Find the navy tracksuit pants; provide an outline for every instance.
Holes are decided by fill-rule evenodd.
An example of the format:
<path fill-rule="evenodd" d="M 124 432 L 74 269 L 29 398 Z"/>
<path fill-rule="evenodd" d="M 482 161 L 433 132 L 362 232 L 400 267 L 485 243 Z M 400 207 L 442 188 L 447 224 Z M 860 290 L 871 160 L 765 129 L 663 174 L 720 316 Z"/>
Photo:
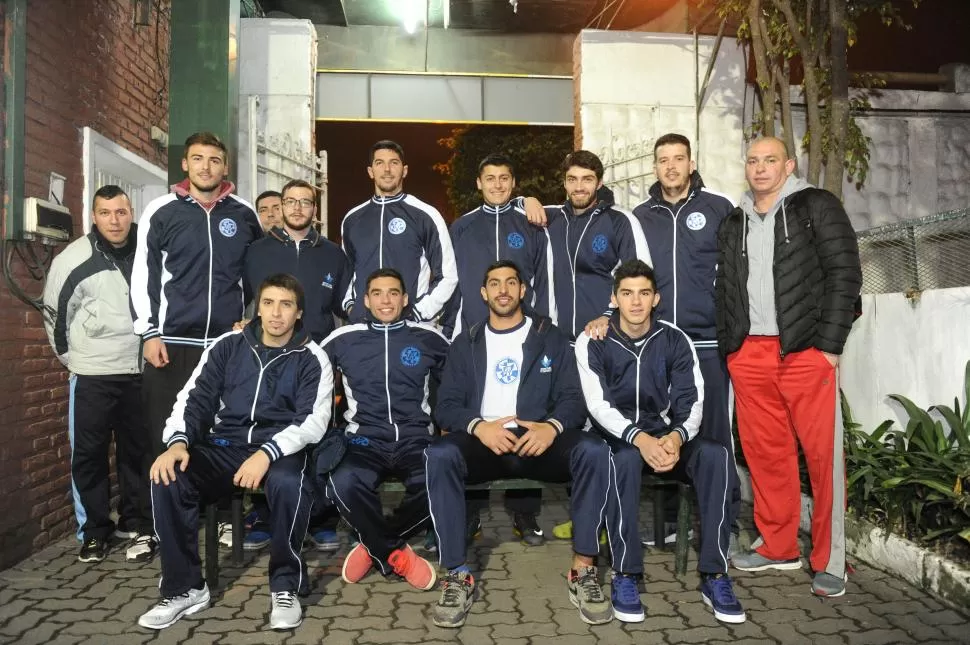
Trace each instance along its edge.
<path fill-rule="evenodd" d="M 698 570 L 703 573 L 726 573 L 728 568 L 728 551 L 731 528 L 730 469 L 734 461 L 729 450 L 718 443 L 696 437 L 681 447 L 680 457 L 673 470 L 656 475 L 692 484 L 697 494 L 701 528 Z M 644 469 L 648 469 L 638 449 L 632 445 L 610 436 L 607 440 L 612 450 L 612 486 L 614 490 L 610 497 L 607 512 L 607 526 L 614 570 L 626 574 L 643 574 L 642 546 L 638 535 L 641 483 Z"/>
<path fill-rule="evenodd" d="M 599 551 L 598 534 L 605 510 L 610 478 L 610 450 L 604 441 L 595 435 L 579 431 L 567 431 L 559 436 L 543 454 L 537 457 L 522 457 L 512 454 L 498 456 L 472 435 L 462 432 L 452 433 L 438 439 L 425 451 L 429 503 L 438 543 L 441 567 L 452 570 L 466 562 L 466 515 L 465 486 L 505 478 L 527 478 L 556 483 L 573 482 L 570 513 L 573 520 L 573 546 L 575 553 L 594 557 Z"/>
<path fill-rule="evenodd" d="M 362 543 L 383 575 L 388 576 L 393 570 L 387 561 L 391 553 L 405 544 L 407 537 L 424 526 L 428 518 L 428 501 L 423 453 L 432 440 L 432 435 L 408 437 L 396 441 L 351 435 L 346 452 L 338 467 L 329 475 L 326 491 L 327 497 L 334 503 L 344 519 L 359 535 Z M 391 477 L 400 480 L 405 488 L 404 498 L 389 518 L 385 518 L 379 492 L 380 483 Z"/>
<path fill-rule="evenodd" d="M 200 443 L 189 448 L 190 460 L 185 474 L 176 470 L 175 481 L 167 485 L 153 483 L 151 488 L 155 533 L 159 540 L 162 573 L 160 589 L 162 597 L 178 595 L 200 585 L 203 579 L 198 547 L 198 529 L 199 507 L 231 495 L 234 489 L 233 477 L 242 463 L 258 449 L 257 445 L 229 446 Z M 304 452 L 279 458 L 271 464 L 262 484 L 270 507 L 272 538 L 270 544 L 269 576 L 271 592 L 289 591 L 303 593 L 309 592 L 306 566 L 300 554 L 312 504 L 310 480 L 305 473 L 307 458 Z"/>

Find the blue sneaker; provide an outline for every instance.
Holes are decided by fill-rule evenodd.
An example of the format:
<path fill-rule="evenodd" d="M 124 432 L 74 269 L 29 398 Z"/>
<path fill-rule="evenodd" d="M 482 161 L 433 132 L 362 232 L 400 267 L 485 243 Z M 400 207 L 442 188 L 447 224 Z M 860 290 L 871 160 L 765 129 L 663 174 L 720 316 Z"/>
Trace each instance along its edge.
<path fill-rule="evenodd" d="M 731 578 L 726 574 L 702 574 L 701 592 L 704 603 L 713 609 L 715 618 L 722 622 L 733 624 L 745 623 L 746 617 L 745 613 L 734 592 Z"/>
<path fill-rule="evenodd" d="M 257 551 L 261 550 L 270 544 L 271 538 L 271 534 L 269 525 L 257 521 L 246 534 L 242 544 L 245 551 Z"/>
<path fill-rule="evenodd" d="M 645 621 L 645 612 L 640 597 L 636 577 L 614 572 L 611 587 L 611 599 L 614 617 L 619 621 L 632 623 Z"/>
<path fill-rule="evenodd" d="M 340 546 L 340 540 L 336 530 L 327 529 L 323 529 L 308 534 L 307 538 L 317 550 L 324 552 L 335 552 L 339 550 Z"/>

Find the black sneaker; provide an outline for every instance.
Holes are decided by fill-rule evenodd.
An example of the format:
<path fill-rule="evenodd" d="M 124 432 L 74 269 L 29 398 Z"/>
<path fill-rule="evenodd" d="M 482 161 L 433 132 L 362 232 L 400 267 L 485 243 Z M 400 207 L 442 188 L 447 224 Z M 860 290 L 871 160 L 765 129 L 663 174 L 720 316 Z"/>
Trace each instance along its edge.
<path fill-rule="evenodd" d="M 480 538 L 482 534 L 482 524 L 480 514 L 476 512 L 468 515 L 466 519 L 466 548 L 471 546 L 475 539 Z"/>
<path fill-rule="evenodd" d="M 516 536 L 520 537 L 523 543 L 530 546 L 542 546 L 545 542 L 545 538 L 543 530 L 539 527 L 535 515 L 522 513 L 515 513 L 513 517 L 513 531 Z"/>
<path fill-rule="evenodd" d="M 78 556 L 78 560 L 85 563 L 100 562 L 105 559 L 108 551 L 107 543 L 105 540 L 97 538 L 90 538 L 85 540 L 81 548 Z"/>
<path fill-rule="evenodd" d="M 153 536 L 148 534 L 142 534 L 135 538 L 129 545 L 126 551 L 126 562 L 149 562 L 154 558 L 157 548 L 157 542 Z"/>

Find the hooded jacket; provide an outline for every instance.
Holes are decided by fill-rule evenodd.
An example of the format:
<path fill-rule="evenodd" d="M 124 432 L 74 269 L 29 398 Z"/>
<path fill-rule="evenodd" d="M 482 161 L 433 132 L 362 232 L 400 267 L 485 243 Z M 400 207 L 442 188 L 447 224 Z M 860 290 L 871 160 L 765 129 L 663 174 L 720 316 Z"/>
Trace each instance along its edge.
<path fill-rule="evenodd" d="M 89 234 L 72 242 L 53 260 L 45 285 L 43 297 L 46 313 L 44 322 L 49 341 L 58 358 L 72 373 L 87 376 L 122 375 L 136 375 L 141 373 L 141 340 L 134 334 L 129 299 L 129 286 L 137 236 L 137 225 L 132 223 L 126 246 L 115 250 L 94 226 Z"/>
<path fill-rule="evenodd" d="M 348 409 L 344 416 L 347 423 L 346 434 L 395 441 L 408 437 L 432 435 L 434 430 L 429 405 L 430 378 L 438 380 L 448 351 L 448 340 L 432 326 L 403 320 L 388 324 L 373 321 L 348 325 L 334 332 L 321 344 L 335 368 L 342 373 Z"/>
<path fill-rule="evenodd" d="M 558 432 L 579 431 L 583 428 L 586 417 L 574 356 L 567 337 L 547 317 L 531 316 L 532 324 L 522 348 L 522 365 L 518 384 L 516 416 L 524 420 L 549 422 Z M 481 321 L 461 333 L 451 346 L 438 393 L 436 415 L 440 426 L 452 432 L 466 431 L 471 434 L 476 426 L 483 421 L 481 410 L 485 387 L 485 380 L 489 378 L 485 329 L 488 321 Z"/>
<path fill-rule="evenodd" d="M 534 312 L 549 316 L 552 305 L 552 250 L 547 231 L 528 223 L 519 198 L 497 207 L 485 204 L 457 219 L 452 225 L 450 231 L 457 264 L 458 285 L 442 323 L 445 335 L 453 338 L 464 329 L 489 317 L 488 308 L 480 293 L 486 269 L 495 261 L 510 260 L 516 264 L 527 287 L 526 295 L 523 301 Z"/>
<path fill-rule="evenodd" d="M 576 215 L 569 201 L 562 205 L 545 207 L 553 258 L 555 316 L 553 320 L 572 340 L 581 333 L 588 322 L 604 314 L 609 308 L 615 269 L 625 261 L 639 258 L 650 264 L 650 256 L 642 229 L 632 214 L 615 208 L 612 192 L 604 187 L 597 192 L 598 203 L 580 215 Z"/>
<path fill-rule="evenodd" d="M 283 228 L 273 227 L 264 238 L 253 242 L 246 255 L 245 268 L 246 301 L 251 301 L 256 297 L 259 286 L 267 277 L 279 273 L 288 273 L 297 278 L 304 290 L 305 298 L 302 321 L 313 341 L 319 343 L 335 329 L 334 317 L 347 318 L 340 302 L 350 283 L 351 271 L 347 258 L 339 246 L 321 236 L 312 226 L 303 240 L 294 240 Z"/>
<path fill-rule="evenodd" d="M 173 186 L 173 192 L 155 199 L 147 205 L 139 221 L 138 242 L 131 279 L 131 301 L 135 317 L 133 330 L 145 340 L 160 336 L 166 343 L 204 346 L 230 329 L 242 316 L 244 307 L 242 282 L 246 252 L 251 243 L 262 236 L 262 230 L 252 206 L 232 193 L 234 185 L 223 181 L 217 199 L 211 204 L 198 203 L 189 193 L 189 184 L 186 180 Z"/>
<path fill-rule="evenodd" d="M 650 197 L 633 209 L 633 213 L 642 227 L 657 280 L 657 288 L 661 296 L 657 311 L 658 317 L 679 327 L 691 338 L 697 348 L 717 348 L 714 289 L 718 257 L 717 232 L 723 220 L 736 206 L 728 196 L 707 189 L 698 171 L 694 171 L 690 177 L 690 187 L 686 198 L 675 204 L 668 203 L 664 198 L 660 181 L 656 182 L 649 190 Z"/>
<path fill-rule="evenodd" d="M 408 194 L 402 193 L 389 197 L 374 197 L 352 209 L 346 214 L 341 225 L 342 244 L 353 271 L 353 277 L 343 301 L 343 308 L 349 311 L 352 322 L 364 320 L 366 316 L 362 301 L 368 276 L 379 268 L 393 268 L 402 274 L 411 303 L 407 314 L 417 321 L 432 321 L 440 316 L 457 286 L 458 280 L 455 259 L 445 221 L 434 207 Z"/>
<path fill-rule="evenodd" d="M 298 320 L 291 340 L 284 347 L 268 347 L 261 342 L 262 330 L 261 321 L 257 316 L 241 331 L 228 332 L 217 339 L 204 351 L 199 363 L 181 391 L 163 432 L 163 440 L 168 447 L 179 441 L 189 446 L 204 441 L 218 445 L 258 446 L 272 461 L 293 454 L 321 440 L 330 421 L 333 389 L 333 372 L 329 359 L 309 337 Z"/>
<path fill-rule="evenodd" d="M 632 444 L 637 435 L 644 432 L 656 437 L 675 431 L 679 433 L 684 443 L 696 436 L 702 419 L 703 409 L 704 383 L 696 353 L 688 336 L 680 328 L 659 319 L 644 338 L 632 340 L 618 328 L 618 321 L 610 322 L 605 339 L 593 340 L 583 333 L 576 340 L 575 349 L 581 382 L 589 413 L 598 429 Z"/>
<path fill-rule="evenodd" d="M 725 356 L 739 349 L 748 334 L 779 335 L 782 355 L 814 347 L 830 354 L 841 354 L 856 314 L 862 283 L 862 274 L 856 234 L 842 205 L 834 195 L 789 177 L 779 200 L 762 222 L 753 209 L 753 197 L 748 193 L 724 221 L 718 234 L 719 256 L 716 290 L 716 306 L 719 349 Z M 767 327 L 773 318 L 775 326 Z"/>

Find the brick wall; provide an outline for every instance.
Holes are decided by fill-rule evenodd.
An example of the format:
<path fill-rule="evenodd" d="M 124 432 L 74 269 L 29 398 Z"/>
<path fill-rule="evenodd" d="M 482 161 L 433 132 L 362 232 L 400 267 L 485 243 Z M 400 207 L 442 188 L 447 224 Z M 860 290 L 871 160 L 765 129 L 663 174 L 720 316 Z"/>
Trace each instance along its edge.
<path fill-rule="evenodd" d="M 74 215 L 75 234 L 82 230 L 82 215 L 91 205 L 82 204 L 82 129 L 85 125 L 161 167 L 166 167 L 165 153 L 149 140 L 152 124 L 167 131 L 168 0 L 162 0 L 162 17 L 153 5 L 151 27 L 133 27 L 132 0 L 30 0 L 27 11 L 26 196 L 47 197 L 50 171 L 66 176 L 65 202 Z M 70 454 L 67 436 L 68 376 L 49 348 L 39 314 L 13 297 L 5 285 L 0 285 L 0 468 L 0 570 L 46 545 L 75 531 L 69 479 Z M 30 293 L 37 294 L 43 286 L 28 279 L 22 266 L 13 271 Z"/>

